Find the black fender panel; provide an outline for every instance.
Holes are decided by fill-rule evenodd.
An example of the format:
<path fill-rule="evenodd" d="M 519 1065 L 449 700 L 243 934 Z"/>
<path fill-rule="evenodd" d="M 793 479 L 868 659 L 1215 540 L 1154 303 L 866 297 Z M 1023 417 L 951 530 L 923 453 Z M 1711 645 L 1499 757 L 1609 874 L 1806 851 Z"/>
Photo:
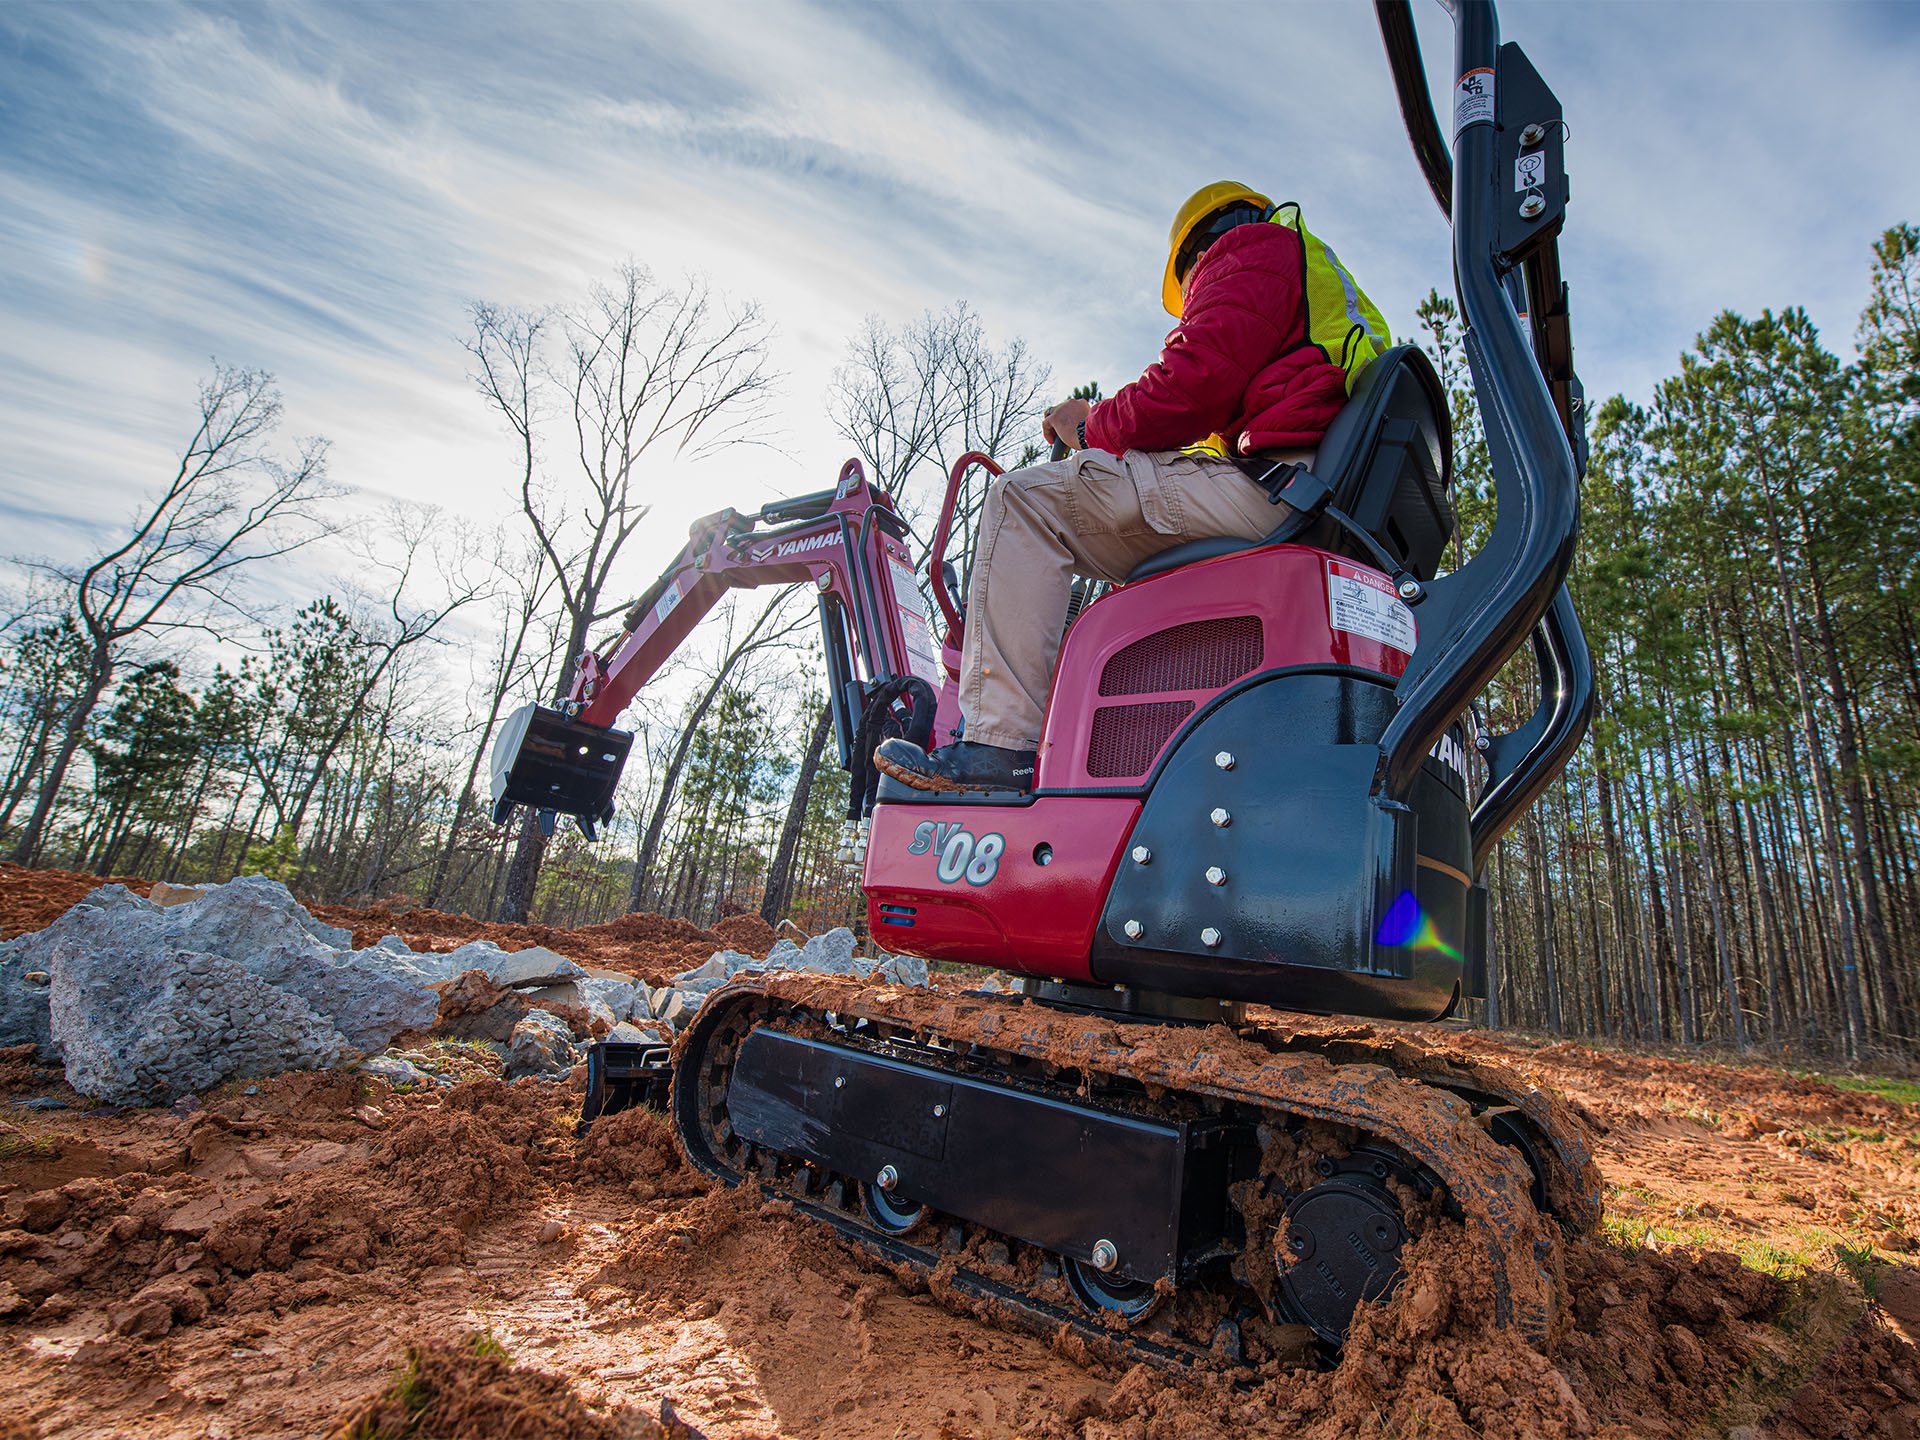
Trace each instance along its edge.
<path fill-rule="evenodd" d="M 1349 672 L 1291 673 L 1255 683 L 1230 694 L 1192 725 L 1160 770 L 1130 838 L 1094 939 L 1091 968 L 1102 982 L 1310 1011 L 1427 1020 L 1447 1012 L 1466 970 L 1469 835 L 1461 749 L 1428 759 L 1410 807 L 1379 801 L 1372 793 L 1380 737 L 1396 710 L 1392 687 Z"/>

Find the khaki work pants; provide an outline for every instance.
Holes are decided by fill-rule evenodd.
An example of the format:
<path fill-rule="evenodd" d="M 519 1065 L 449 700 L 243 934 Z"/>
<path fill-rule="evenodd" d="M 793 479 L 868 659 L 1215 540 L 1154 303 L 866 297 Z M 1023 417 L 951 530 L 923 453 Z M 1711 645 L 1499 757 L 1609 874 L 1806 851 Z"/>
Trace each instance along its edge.
<path fill-rule="evenodd" d="M 968 596 L 960 681 L 965 740 L 1018 750 L 1034 750 L 1060 644 L 1073 574 L 1118 583 L 1140 562 L 1188 540 L 1225 536 L 1253 539 L 1272 532 L 1289 514 L 1231 462 L 1174 452 L 1128 452 L 1117 458 L 1105 450 L 1090 449 L 1005 474 L 992 484 L 985 502 Z M 1311 462 L 1313 451 L 1286 452 L 1282 458 Z"/>

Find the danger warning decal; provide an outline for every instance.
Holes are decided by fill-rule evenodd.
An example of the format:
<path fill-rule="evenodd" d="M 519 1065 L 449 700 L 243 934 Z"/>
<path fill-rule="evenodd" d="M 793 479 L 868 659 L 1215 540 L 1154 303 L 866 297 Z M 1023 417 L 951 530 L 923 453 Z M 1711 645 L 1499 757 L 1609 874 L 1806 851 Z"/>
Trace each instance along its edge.
<path fill-rule="evenodd" d="M 940 668 L 925 602 L 912 570 L 889 550 L 887 557 L 892 589 L 912 670 L 917 676 L 936 688 L 940 685 Z"/>
<path fill-rule="evenodd" d="M 1454 121 L 1453 132 L 1456 139 L 1467 126 L 1477 124 L 1492 124 L 1495 120 L 1495 71 L 1489 67 L 1479 67 L 1466 71 L 1456 82 L 1454 97 Z"/>
<path fill-rule="evenodd" d="M 1388 579 L 1374 571 L 1352 563 L 1330 559 L 1327 563 L 1329 622 L 1332 629 L 1357 634 L 1410 655 L 1417 644 L 1417 628 L 1412 609 L 1398 599 Z"/>

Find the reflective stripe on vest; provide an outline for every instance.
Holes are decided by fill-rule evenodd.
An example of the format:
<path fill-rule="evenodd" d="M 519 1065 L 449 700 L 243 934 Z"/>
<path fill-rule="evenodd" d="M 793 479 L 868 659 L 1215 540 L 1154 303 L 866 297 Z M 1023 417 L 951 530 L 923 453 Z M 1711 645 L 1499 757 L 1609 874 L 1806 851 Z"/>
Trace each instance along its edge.
<path fill-rule="evenodd" d="M 1268 222 L 1289 226 L 1301 238 L 1307 320 L 1305 338 L 1345 372 L 1345 384 L 1349 395 L 1366 366 L 1392 343 L 1389 329 L 1376 306 L 1359 288 L 1330 245 L 1312 233 L 1305 225 L 1297 202 L 1286 202 L 1268 211 Z"/>

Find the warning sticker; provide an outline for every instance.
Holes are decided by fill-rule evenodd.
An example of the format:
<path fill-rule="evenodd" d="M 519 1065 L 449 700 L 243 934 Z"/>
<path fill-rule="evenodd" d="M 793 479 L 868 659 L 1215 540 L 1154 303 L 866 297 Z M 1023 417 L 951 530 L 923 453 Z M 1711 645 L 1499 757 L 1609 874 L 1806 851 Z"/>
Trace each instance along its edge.
<path fill-rule="evenodd" d="M 1344 561 L 1328 560 L 1329 623 L 1334 630 L 1357 634 L 1410 655 L 1417 644 L 1417 628 L 1412 610 L 1395 596 L 1390 581 L 1376 572 Z"/>
<path fill-rule="evenodd" d="M 679 582 L 677 577 L 667 588 L 656 603 L 653 610 L 656 623 L 663 622 L 678 604 L 682 597 Z"/>
<path fill-rule="evenodd" d="M 1493 124 L 1495 116 L 1495 73 L 1491 67 L 1480 67 L 1468 71 L 1458 79 L 1454 96 L 1454 123 L 1453 132 L 1456 138 L 1468 126 L 1481 123 Z"/>
<path fill-rule="evenodd" d="M 910 568 L 896 556 L 888 553 L 890 579 L 910 664 L 914 674 L 937 689 L 941 683 L 938 658 L 924 597 Z"/>
<path fill-rule="evenodd" d="M 1543 151 L 1534 151 L 1518 155 L 1515 164 L 1515 192 L 1523 192 L 1545 186 L 1547 154 Z"/>

